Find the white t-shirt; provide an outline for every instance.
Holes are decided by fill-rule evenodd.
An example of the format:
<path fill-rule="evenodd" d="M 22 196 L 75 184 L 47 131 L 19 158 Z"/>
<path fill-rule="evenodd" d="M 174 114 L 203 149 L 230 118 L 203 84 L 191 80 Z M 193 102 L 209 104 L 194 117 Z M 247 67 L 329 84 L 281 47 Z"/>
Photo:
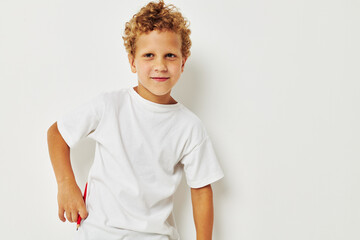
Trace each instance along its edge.
<path fill-rule="evenodd" d="M 173 209 L 173 196 L 181 180 L 183 169 L 185 174 L 188 185 L 193 188 L 203 187 L 222 178 L 223 172 L 216 157 L 212 144 L 201 120 L 181 103 L 171 104 L 160 104 L 152 102 L 141 96 L 132 87 L 110 92 L 103 92 L 60 118 L 57 122 L 59 131 L 71 149 L 84 137 L 90 137 L 96 141 L 96 146 L 94 162 L 89 173 L 86 205 L 89 215 L 82 223 L 77 234 L 77 239 L 86 240 L 94 239 L 98 240 L 143 239 L 159 240 L 180 239 L 172 213 Z"/>

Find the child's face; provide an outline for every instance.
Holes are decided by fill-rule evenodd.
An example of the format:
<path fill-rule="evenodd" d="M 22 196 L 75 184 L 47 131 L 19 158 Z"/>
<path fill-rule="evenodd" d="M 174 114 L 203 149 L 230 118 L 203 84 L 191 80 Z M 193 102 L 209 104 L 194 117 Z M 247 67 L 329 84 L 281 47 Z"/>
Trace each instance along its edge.
<path fill-rule="evenodd" d="M 147 34 L 141 34 L 138 38 L 136 42 L 135 56 L 129 55 L 129 60 L 132 72 L 138 74 L 138 84 L 146 88 L 151 94 L 159 96 L 167 95 L 169 96 L 172 88 L 177 82 L 183 72 L 186 59 L 182 57 L 181 48 L 181 39 L 180 35 L 171 31 L 152 31 Z"/>

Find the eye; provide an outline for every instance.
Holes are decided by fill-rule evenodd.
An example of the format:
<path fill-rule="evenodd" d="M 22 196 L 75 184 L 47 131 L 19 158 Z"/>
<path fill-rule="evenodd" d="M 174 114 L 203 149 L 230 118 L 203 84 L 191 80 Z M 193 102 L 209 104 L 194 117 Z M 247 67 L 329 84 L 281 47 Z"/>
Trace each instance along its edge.
<path fill-rule="evenodd" d="M 165 57 L 174 58 L 177 56 L 171 53 L 169 53 L 165 55 L 167 56 Z"/>
<path fill-rule="evenodd" d="M 143 55 L 145 56 L 143 57 L 150 58 L 154 56 L 152 53 L 148 53 Z"/>

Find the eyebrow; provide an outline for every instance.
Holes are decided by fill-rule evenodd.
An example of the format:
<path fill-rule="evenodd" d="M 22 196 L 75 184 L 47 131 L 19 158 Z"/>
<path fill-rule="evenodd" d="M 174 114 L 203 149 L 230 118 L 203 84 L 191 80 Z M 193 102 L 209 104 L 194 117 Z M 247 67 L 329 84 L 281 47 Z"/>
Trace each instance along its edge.
<path fill-rule="evenodd" d="M 177 53 L 172 51 L 167 51 L 169 52 L 165 52 L 164 55 L 171 54 L 178 56 L 180 53 L 181 52 Z M 139 54 L 143 55 L 150 54 L 154 54 L 155 55 L 154 51 L 145 51 Z"/>
<path fill-rule="evenodd" d="M 179 51 L 177 48 L 173 48 L 166 50 L 166 52 L 171 53 L 181 52 L 181 48 Z M 149 49 L 151 48 L 147 49 L 146 49 L 140 52 L 150 52 L 152 53 L 157 52 L 153 49 Z"/>

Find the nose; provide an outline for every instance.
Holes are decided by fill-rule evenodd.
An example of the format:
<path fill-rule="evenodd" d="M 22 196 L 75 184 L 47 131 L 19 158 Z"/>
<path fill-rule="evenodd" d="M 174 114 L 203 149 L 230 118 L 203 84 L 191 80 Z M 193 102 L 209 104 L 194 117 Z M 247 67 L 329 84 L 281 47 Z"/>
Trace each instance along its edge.
<path fill-rule="evenodd" d="M 164 59 L 160 58 L 162 59 L 157 59 L 155 62 L 154 70 L 157 72 L 162 72 L 167 71 L 167 67 Z"/>

